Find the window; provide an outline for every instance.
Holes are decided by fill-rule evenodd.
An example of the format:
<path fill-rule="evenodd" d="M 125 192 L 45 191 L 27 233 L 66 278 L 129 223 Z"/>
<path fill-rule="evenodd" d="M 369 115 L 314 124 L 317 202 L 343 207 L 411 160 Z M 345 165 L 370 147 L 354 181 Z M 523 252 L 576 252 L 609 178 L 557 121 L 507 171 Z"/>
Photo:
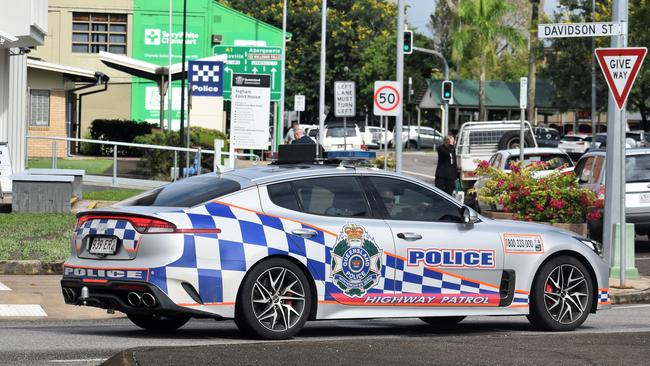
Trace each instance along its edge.
<path fill-rule="evenodd" d="M 50 90 L 30 90 L 30 126 L 36 126 L 34 127 L 45 126 L 49 126 L 49 118 L 50 96 Z"/>
<path fill-rule="evenodd" d="M 81 53 L 98 53 L 101 51 L 106 51 L 118 54 L 126 54 L 127 36 L 127 14 L 83 13 L 73 12 L 72 41 L 72 52 Z"/>
<path fill-rule="evenodd" d="M 646 182 L 650 181 L 650 155 L 644 154 L 640 154 L 638 155 L 631 155 L 627 156 L 625 161 L 626 181 L 627 183 L 642 182 Z"/>
<path fill-rule="evenodd" d="M 370 217 L 369 208 L 365 196 L 357 179 L 353 177 L 328 177 L 326 178 L 306 179 L 285 183 L 281 183 L 269 186 L 268 191 L 272 202 L 279 206 L 293 210 L 297 210 L 312 214 L 341 217 Z"/>
<path fill-rule="evenodd" d="M 574 171 L 577 177 L 580 184 L 589 183 L 591 179 L 593 165 L 594 163 L 594 157 L 590 156 L 579 161 Z"/>
<path fill-rule="evenodd" d="M 326 129 L 326 137 L 355 137 L 356 135 L 356 129 L 353 127 L 345 127 L 347 128 L 339 127 L 331 127 Z"/>
<path fill-rule="evenodd" d="M 214 174 L 206 174 L 184 179 L 147 192 L 119 203 L 118 206 L 151 206 L 174 207 L 191 207 L 237 191 L 241 189 L 240 184 L 232 180 L 218 177 Z"/>
<path fill-rule="evenodd" d="M 532 162 L 542 162 L 549 163 L 548 170 L 556 169 L 566 164 L 568 166 L 574 166 L 568 155 L 564 154 L 540 154 L 538 155 L 524 155 L 524 162 L 525 166 L 529 166 Z M 510 164 L 515 163 L 519 161 L 519 155 L 510 156 L 506 162 L 506 169 L 510 169 Z"/>
<path fill-rule="evenodd" d="M 462 222 L 459 209 L 456 205 L 434 192 L 415 184 L 398 179 L 379 177 L 370 177 L 369 180 L 379 194 L 380 200 L 384 207 L 387 215 L 389 219 L 411 221 L 448 222 Z"/>

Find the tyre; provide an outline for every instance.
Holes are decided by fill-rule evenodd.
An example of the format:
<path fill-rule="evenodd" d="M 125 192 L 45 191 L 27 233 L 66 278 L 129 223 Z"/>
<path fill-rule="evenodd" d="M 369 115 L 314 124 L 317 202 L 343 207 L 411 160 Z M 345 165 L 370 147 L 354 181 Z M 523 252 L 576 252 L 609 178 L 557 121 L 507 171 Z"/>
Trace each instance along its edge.
<path fill-rule="evenodd" d="M 591 278 L 587 269 L 580 261 L 573 257 L 561 256 L 552 259 L 543 265 L 538 272 L 534 280 L 530 295 L 531 301 L 529 320 L 533 326 L 541 330 L 558 331 L 568 331 L 576 329 L 585 321 L 592 307 L 595 295 Z"/>
<path fill-rule="evenodd" d="M 143 315 L 127 314 L 127 316 L 132 323 L 144 329 L 155 332 L 168 332 L 173 331 L 181 327 L 189 321 L 189 317 L 171 317 L 165 316 Z"/>
<path fill-rule="evenodd" d="M 445 316 L 441 317 L 419 317 L 422 321 L 431 325 L 441 327 L 447 327 L 452 326 L 457 324 L 466 318 L 465 316 Z"/>
<path fill-rule="evenodd" d="M 520 131 L 509 131 L 505 133 L 500 139 L 498 145 L 498 149 L 501 150 L 519 148 L 520 144 Z M 533 139 L 529 134 L 524 134 L 524 147 L 530 147 L 535 145 Z"/>
<path fill-rule="evenodd" d="M 418 145 L 416 141 L 410 140 L 406 142 L 405 148 L 408 149 L 417 149 Z"/>
<path fill-rule="evenodd" d="M 258 338 L 272 340 L 287 339 L 298 333 L 303 327 L 310 313 L 312 302 L 311 291 L 307 277 L 299 267 L 286 259 L 278 258 L 272 258 L 253 267 L 246 276 L 242 284 L 237 300 L 235 316 L 235 323 L 244 334 Z"/>

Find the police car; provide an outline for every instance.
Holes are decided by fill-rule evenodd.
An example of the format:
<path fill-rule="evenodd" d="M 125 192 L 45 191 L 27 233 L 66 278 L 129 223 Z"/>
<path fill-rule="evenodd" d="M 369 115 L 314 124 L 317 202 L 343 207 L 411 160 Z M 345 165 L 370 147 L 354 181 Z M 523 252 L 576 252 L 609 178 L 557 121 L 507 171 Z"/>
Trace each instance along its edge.
<path fill-rule="evenodd" d="M 91 306 L 124 312 L 135 325 L 154 331 L 169 331 L 179 328 L 191 318 L 233 319 L 244 334 L 267 339 L 284 339 L 297 334 L 308 320 L 401 317 L 417 317 L 435 326 L 455 324 L 467 316 L 486 315 L 523 315 L 540 329 L 561 331 L 576 329 L 592 312 L 609 307 L 608 286 L 609 268 L 601 256 L 601 244 L 549 226 L 521 222 L 492 220 L 481 216 L 430 185 L 403 175 L 358 166 L 340 158 L 334 165 L 327 161 L 280 163 L 187 178 L 153 190 L 108 208 L 79 212 L 70 258 L 65 262 L 62 289 L 66 304 Z"/>

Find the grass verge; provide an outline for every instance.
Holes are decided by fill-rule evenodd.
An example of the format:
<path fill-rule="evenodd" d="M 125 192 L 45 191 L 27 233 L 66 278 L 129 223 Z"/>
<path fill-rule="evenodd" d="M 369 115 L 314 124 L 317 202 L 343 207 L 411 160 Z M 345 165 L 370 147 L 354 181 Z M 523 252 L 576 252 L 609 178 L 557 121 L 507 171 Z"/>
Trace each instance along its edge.
<path fill-rule="evenodd" d="M 109 190 L 103 190 L 84 192 L 83 197 L 84 200 L 90 200 L 113 201 L 121 201 L 141 193 L 145 191 L 142 190 L 134 189 L 114 189 Z"/>
<path fill-rule="evenodd" d="M 57 166 L 60 169 L 84 169 L 86 174 L 93 175 L 101 174 L 112 166 L 112 159 L 58 159 Z M 28 168 L 51 168 L 52 166 L 51 158 L 30 158 L 28 161 Z"/>
<path fill-rule="evenodd" d="M 75 215 L 71 213 L 11 213 L 7 214 L 0 214 L 0 260 L 63 260 L 69 255 L 70 251 L 72 234 L 75 226 Z"/>

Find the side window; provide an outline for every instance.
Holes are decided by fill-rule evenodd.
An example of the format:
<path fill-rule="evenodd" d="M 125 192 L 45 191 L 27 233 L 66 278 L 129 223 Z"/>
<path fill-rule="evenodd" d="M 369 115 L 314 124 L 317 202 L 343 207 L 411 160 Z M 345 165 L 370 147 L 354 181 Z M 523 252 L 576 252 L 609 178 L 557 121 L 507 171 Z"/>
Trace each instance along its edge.
<path fill-rule="evenodd" d="M 580 184 L 588 183 L 590 182 L 590 178 L 592 174 L 592 168 L 594 160 L 593 156 L 584 159 L 579 161 L 578 165 L 575 169 L 575 173 L 579 180 Z"/>
<path fill-rule="evenodd" d="M 340 217 L 369 217 L 370 213 L 366 199 L 358 180 L 356 177 L 328 177 L 293 181 L 292 183 L 300 204 L 304 212 L 313 214 Z"/>
<path fill-rule="evenodd" d="M 296 211 L 301 211 L 296 195 L 290 182 L 285 182 L 283 183 L 273 184 L 268 186 L 267 189 L 270 198 L 273 204 L 285 208 Z"/>
<path fill-rule="evenodd" d="M 369 180 L 379 194 L 381 201 L 389 218 L 395 220 L 438 222 L 461 222 L 459 210 L 456 205 L 432 191 L 418 185 L 398 179 L 379 177 L 370 177 Z"/>
<path fill-rule="evenodd" d="M 591 183 L 597 184 L 599 181 L 602 173 L 605 160 L 602 156 L 597 156 L 594 163 L 593 170 L 593 178 Z"/>

